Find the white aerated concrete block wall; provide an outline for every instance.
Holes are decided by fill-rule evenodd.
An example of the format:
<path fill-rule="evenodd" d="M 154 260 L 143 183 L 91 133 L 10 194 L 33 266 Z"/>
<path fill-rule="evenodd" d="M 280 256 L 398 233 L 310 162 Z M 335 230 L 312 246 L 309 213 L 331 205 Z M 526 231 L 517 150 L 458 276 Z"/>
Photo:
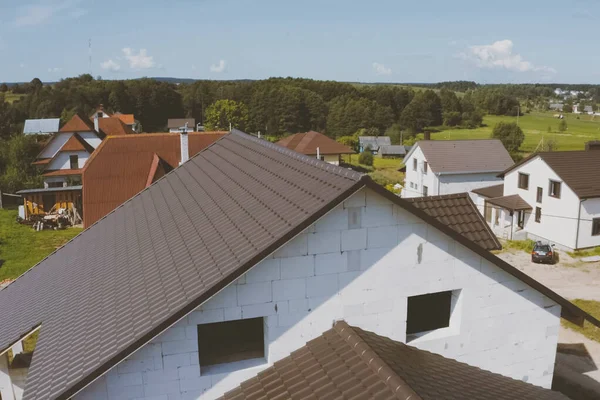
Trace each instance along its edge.
<path fill-rule="evenodd" d="M 551 385 L 558 334 L 560 306 L 510 275 L 374 192 L 365 189 L 357 193 L 196 310 L 124 361 L 78 395 L 82 399 L 215 399 L 328 330 L 336 320 L 344 319 L 350 324 L 401 341 L 405 341 L 408 296 L 451 290 L 458 295 L 449 328 L 437 330 L 411 341 L 412 345 L 489 370 L 546 387 Z M 265 328 L 266 358 L 203 368 L 198 363 L 197 325 L 208 323 L 264 316 Z"/>

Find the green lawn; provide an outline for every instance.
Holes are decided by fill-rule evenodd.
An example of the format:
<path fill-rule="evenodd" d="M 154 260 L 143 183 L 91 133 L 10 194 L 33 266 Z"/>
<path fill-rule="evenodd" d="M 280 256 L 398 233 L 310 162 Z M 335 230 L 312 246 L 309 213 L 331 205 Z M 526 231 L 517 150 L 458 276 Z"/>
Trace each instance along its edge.
<path fill-rule="evenodd" d="M 5 95 L 5 101 L 9 103 L 13 103 L 14 101 L 18 100 L 24 96 L 26 95 L 21 94 L 15 94 L 10 92 L 6 92 Z"/>
<path fill-rule="evenodd" d="M 349 156 L 344 156 L 344 161 L 349 164 L 356 165 L 366 170 L 369 175 L 377 182 L 382 185 L 399 183 L 403 185 L 404 174 L 397 171 L 402 165 L 403 159 L 385 159 L 374 156 L 373 166 L 369 166 L 363 165 L 358 162 L 359 154 Z"/>
<path fill-rule="evenodd" d="M 600 139 L 600 118 L 587 115 L 579 115 L 579 120 L 575 114 L 566 114 L 567 132 L 558 132 L 559 119 L 552 117 L 556 113 L 548 112 L 537 112 L 519 116 L 519 125 L 525 133 L 525 140 L 521 147 L 522 152 L 530 153 L 534 151 L 543 137 L 545 141 L 551 138 L 557 142 L 557 150 L 583 150 L 586 141 Z M 483 122 L 487 126 L 475 129 L 463 129 L 447 130 L 432 134 L 432 139 L 439 140 L 472 139 L 480 139 L 489 138 L 495 125 L 501 121 L 516 122 L 517 117 L 485 115 Z M 552 132 L 548 134 L 548 127 L 551 127 Z"/>
<path fill-rule="evenodd" d="M 586 321 L 583 327 L 580 327 L 572 323 L 562 319 L 562 324 L 566 327 L 581 333 L 590 339 L 600 342 L 600 328 L 594 326 L 590 323 Z M 600 319 L 600 302 L 591 300 L 585 300 L 577 299 L 572 302 L 579 307 L 593 316 Z"/>
<path fill-rule="evenodd" d="M 7 279 L 14 279 L 23 273 L 52 252 L 82 231 L 82 228 L 71 228 L 57 231 L 51 230 L 46 230 L 39 232 L 34 231 L 31 227 L 25 225 L 21 225 L 16 222 L 17 210 L 0 210 L 0 260 L 4 262 L 0 267 L 0 282 Z"/>

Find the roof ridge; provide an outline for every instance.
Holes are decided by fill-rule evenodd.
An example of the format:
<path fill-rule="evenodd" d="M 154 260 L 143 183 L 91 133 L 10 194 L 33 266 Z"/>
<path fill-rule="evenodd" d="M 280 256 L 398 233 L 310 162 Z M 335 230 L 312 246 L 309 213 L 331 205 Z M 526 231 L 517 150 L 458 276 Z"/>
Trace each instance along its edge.
<path fill-rule="evenodd" d="M 271 150 L 274 150 L 282 154 L 304 162 L 307 164 L 325 171 L 348 179 L 357 180 L 366 175 L 364 174 L 331 164 L 313 157 L 307 156 L 287 148 L 253 136 L 238 130 L 234 128 L 230 133 L 245 140 L 248 140 L 260 145 Z M 217 139 L 213 144 L 218 143 Z"/>
<path fill-rule="evenodd" d="M 423 399 L 394 371 L 345 321 L 337 321 L 334 325 L 334 329 L 339 335 L 358 355 L 382 380 L 392 391 L 398 399 L 407 400 L 421 400 Z"/>

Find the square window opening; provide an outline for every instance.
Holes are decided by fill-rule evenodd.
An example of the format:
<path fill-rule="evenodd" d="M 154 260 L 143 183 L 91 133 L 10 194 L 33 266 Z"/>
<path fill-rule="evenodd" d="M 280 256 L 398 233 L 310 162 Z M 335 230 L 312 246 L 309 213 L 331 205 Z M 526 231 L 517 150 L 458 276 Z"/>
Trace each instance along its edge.
<path fill-rule="evenodd" d="M 247 360 L 256 359 L 266 360 L 265 353 L 264 322 L 262 317 L 256 318 L 231 321 L 197 325 L 198 337 L 199 362 L 201 368 Z"/>
<path fill-rule="evenodd" d="M 460 326 L 460 297 L 461 290 L 454 290 L 408 297 L 407 322 L 406 333 L 408 342 L 421 338 L 430 338 L 432 339 L 446 335 L 456 333 Z"/>
<path fill-rule="evenodd" d="M 521 190 L 522 189 L 528 190 L 529 179 L 529 175 L 523 173 L 519 173 L 518 178 L 518 186 Z"/>

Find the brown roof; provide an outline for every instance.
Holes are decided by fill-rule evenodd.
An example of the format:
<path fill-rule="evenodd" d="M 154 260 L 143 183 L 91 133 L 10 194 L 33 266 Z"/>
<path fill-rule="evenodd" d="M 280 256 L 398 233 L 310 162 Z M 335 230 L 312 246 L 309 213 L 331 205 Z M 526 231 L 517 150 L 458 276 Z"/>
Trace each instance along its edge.
<path fill-rule="evenodd" d="M 307 155 L 317 155 L 317 148 L 319 148 L 319 153 L 323 155 L 348 154 L 356 153 L 351 148 L 336 141 L 318 132 L 312 131 L 304 133 L 298 133 L 284 138 L 277 142 L 278 145 L 283 146 L 300 153 Z"/>
<path fill-rule="evenodd" d="M 62 152 L 71 151 L 86 151 L 91 154 L 95 149 L 83 139 L 75 132 L 64 144 L 59 151 L 64 151 Z"/>
<path fill-rule="evenodd" d="M 512 166 L 504 171 L 501 176 L 535 158 L 539 157 L 546 162 L 551 169 L 571 188 L 580 199 L 600 197 L 600 164 L 600 151 L 596 150 L 589 150 L 585 151 L 571 151 L 549 152 L 534 153 L 520 162 Z"/>
<path fill-rule="evenodd" d="M 499 250 L 503 248 L 496 236 L 491 230 L 479 211 L 467 193 L 445 195 L 413 198 L 407 198 L 412 204 L 451 228 L 457 232 L 471 240 L 487 250 Z"/>
<path fill-rule="evenodd" d="M 513 160 L 501 142 L 495 139 L 488 139 L 484 140 L 424 140 L 420 141 L 414 146 L 409 155 L 418 147 L 422 150 L 431 170 L 436 173 L 448 174 L 459 173 L 501 172 L 513 164 Z"/>
<path fill-rule="evenodd" d="M 504 183 L 496 185 L 475 189 L 471 192 L 481 195 L 485 197 L 492 198 L 499 197 L 503 196 L 504 190 Z"/>
<path fill-rule="evenodd" d="M 39 159 L 33 162 L 32 161 L 32 165 L 45 165 L 49 163 L 53 159 L 51 158 L 42 158 L 44 159 Z"/>
<path fill-rule="evenodd" d="M 383 399 L 422 400 L 570 400 L 563 394 L 484 370 L 386 338 L 339 321 L 335 323 L 333 328 L 254 377 L 244 382 L 237 388 L 225 394 L 221 399 L 226 400 L 259 399 L 263 400 L 296 399 L 351 399 L 358 400 Z"/>
<path fill-rule="evenodd" d="M 55 176 L 62 176 L 77 175 L 81 175 L 83 171 L 83 169 L 62 169 L 60 170 L 55 170 L 44 172 L 42 175 L 46 177 Z"/>
<path fill-rule="evenodd" d="M 95 131 L 93 122 L 86 118 L 78 114 L 75 114 L 60 130 L 60 132 L 86 132 Z"/>
<path fill-rule="evenodd" d="M 178 118 L 174 119 L 168 119 L 168 123 L 167 125 L 168 129 L 174 128 L 173 129 L 179 128 L 185 126 L 186 123 L 188 123 L 188 129 L 191 131 L 196 129 L 195 123 L 195 119 L 193 118 Z"/>
<path fill-rule="evenodd" d="M 375 183 L 367 176 L 308 157 L 234 130 L 117 208 L 26 272 L 0 292 L 0 353 L 37 327 L 42 326 L 25 388 L 24 399 L 67 399 L 209 299 L 359 190 L 366 187 L 404 209 L 562 306 L 562 316 L 582 325 L 584 318 L 599 327 L 598 320 L 543 285 L 422 211 Z M 126 139 L 110 138 L 107 143 Z"/>
<path fill-rule="evenodd" d="M 111 118 L 98 118 L 99 129 L 109 136 L 114 136 L 132 134 L 136 134 L 129 126 L 124 123 L 118 118 L 109 117 Z"/>
<path fill-rule="evenodd" d="M 116 113 L 112 116 L 115 117 L 121 120 L 124 124 L 129 125 L 131 125 L 135 123 L 135 119 L 134 114 L 123 114 L 119 112 Z"/>
<path fill-rule="evenodd" d="M 85 227 L 89 226 L 138 193 L 154 181 L 155 173 L 150 174 L 151 170 L 155 172 L 159 166 L 155 161 L 162 160 L 163 173 L 165 164 L 173 168 L 178 167 L 180 160 L 180 137 L 178 133 L 161 133 L 159 134 L 142 134 L 108 137 L 104 140 L 87 162 L 83 176 L 83 218 Z M 189 133 L 189 144 L 190 156 L 193 156 L 220 138 L 225 132 Z"/>
<path fill-rule="evenodd" d="M 525 210 L 531 210 L 532 208 L 526 201 L 519 196 L 520 195 L 514 194 L 516 195 L 511 195 L 488 199 L 487 202 L 494 205 L 510 210 L 514 211 Z"/>

